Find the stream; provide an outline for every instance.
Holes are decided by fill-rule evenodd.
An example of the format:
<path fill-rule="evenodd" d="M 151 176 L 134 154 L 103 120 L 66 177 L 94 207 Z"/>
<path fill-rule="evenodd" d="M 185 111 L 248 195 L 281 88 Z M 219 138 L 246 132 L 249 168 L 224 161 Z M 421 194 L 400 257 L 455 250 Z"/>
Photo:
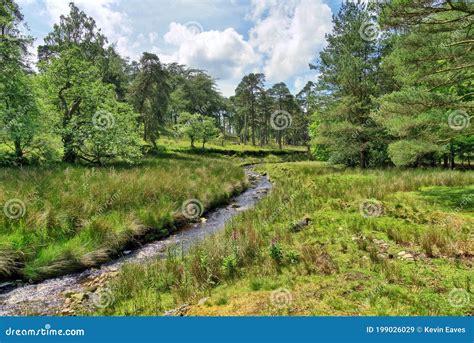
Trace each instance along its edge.
<path fill-rule="evenodd" d="M 106 263 L 99 267 L 87 269 L 81 272 L 71 274 L 46 280 L 35 284 L 21 284 L 12 289 L 5 288 L 3 293 L 0 289 L 0 316 L 25 315 L 58 315 L 66 300 L 64 293 L 74 293 L 85 292 L 85 284 L 103 275 L 113 272 L 117 272 L 125 263 L 142 263 L 155 258 L 166 258 L 167 246 L 178 245 L 186 252 L 190 247 L 206 237 L 224 228 L 226 223 L 233 217 L 241 212 L 253 207 L 270 191 L 272 185 L 267 176 L 256 173 L 250 167 L 246 167 L 245 171 L 250 183 L 249 187 L 239 195 L 232 198 L 227 205 L 215 208 L 204 215 L 205 220 L 198 223 L 188 224 L 170 236 L 164 239 L 145 244 L 132 251 L 124 251 L 122 257 Z"/>

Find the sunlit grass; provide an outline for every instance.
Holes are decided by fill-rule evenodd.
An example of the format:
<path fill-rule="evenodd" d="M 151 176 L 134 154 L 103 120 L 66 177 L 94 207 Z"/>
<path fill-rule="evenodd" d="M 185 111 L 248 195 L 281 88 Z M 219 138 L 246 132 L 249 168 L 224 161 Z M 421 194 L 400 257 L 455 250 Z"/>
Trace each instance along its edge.
<path fill-rule="evenodd" d="M 97 313 L 124 315 L 156 315 L 185 303 L 192 304 L 189 315 L 468 315 L 474 312 L 473 302 L 456 303 L 449 294 L 454 290 L 460 290 L 472 300 L 473 292 L 474 220 L 470 214 L 472 203 L 463 201 L 472 191 L 474 172 L 432 170 L 386 170 L 364 171 L 341 168 L 315 162 L 258 165 L 259 170 L 268 173 L 274 183 L 274 188 L 270 196 L 262 200 L 255 209 L 244 212 L 227 225 L 225 230 L 201 243 L 186 257 L 171 251 L 168 258 L 145 266 L 128 265 L 111 285 L 116 300 L 110 307 Z M 360 205 L 370 198 L 382 205 L 382 211 L 374 217 L 365 217 Z M 285 306 L 274 306 L 271 292 L 286 289 L 292 295 Z M 313 220 L 308 227 L 294 225 L 307 215 Z M 399 258 L 403 252 L 411 254 L 414 260 Z M 197 305 L 200 298 L 209 297 L 205 304 Z"/>
<path fill-rule="evenodd" d="M 7 278 L 17 275 L 34 280 L 61 274 L 101 263 L 120 251 L 133 238 L 142 239 L 146 235 L 153 239 L 166 235 L 178 219 L 182 202 L 192 198 L 200 199 L 206 209 L 224 201 L 243 188 L 244 176 L 241 168 L 222 159 L 207 158 L 193 155 L 173 154 L 162 158 L 150 159 L 136 166 L 113 166 L 98 168 L 59 165 L 55 168 L 26 167 L 22 168 L 0 168 L 0 203 L 3 207 L 11 199 L 18 199 L 24 206 L 24 215 L 17 219 L 8 218 L 2 211 L 0 218 L 0 277 Z"/>

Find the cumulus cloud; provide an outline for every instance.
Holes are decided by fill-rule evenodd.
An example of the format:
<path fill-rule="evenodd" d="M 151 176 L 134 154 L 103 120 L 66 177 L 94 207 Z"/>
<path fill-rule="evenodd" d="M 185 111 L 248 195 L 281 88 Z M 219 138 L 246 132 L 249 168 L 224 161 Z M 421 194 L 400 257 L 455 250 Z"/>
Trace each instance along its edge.
<path fill-rule="evenodd" d="M 295 91 L 296 92 L 297 92 L 301 91 L 306 84 L 310 81 L 315 82 L 317 82 L 318 79 L 320 74 L 313 72 L 309 72 L 305 74 L 300 76 L 297 76 L 294 81 L 293 87 Z"/>
<path fill-rule="evenodd" d="M 136 49 L 138 46 L 135 44 L 130 44 L 130 34 L 132 33 L 131 22 L 126 13 L 122 12 L 114 8 L 118 5 L 119 0 L 75 0 L 74 2 L 80 9 L 85 11 L 87 15 L 93 17 L 97 25 L 107 37 L 110 43 L 116 43 L 118 51 L 122 54 L 131 57 L 139 55 Z M 67 15 L 69 12 L 69 1 L 46 0 L 45 4 L 46 10 L 52 24 L 58 22 L 60 15 Z"/>
<path fill-rule="evenodd" d="M 194 17 L 183 12 L 160 11 L 163 15 L 151 21 L 150 17 L 142 16 L 143 9 L 135 10 L 136 6 L 123 0 L 74 0 L 75 4 L 96 20 L 97 25 L 108 38 L 110 43 L 115 43 L 120 54 L 138 60 L 143 51 L 150 51 L 158 54 L 163 62 L 178 62 L 196 68 L 205 69 L 218 80 L 218 84 L 226 95 L 230 95 L 243 76 L 250 72 L 264 72 L 268 82 L 288 82 L 291 89 L 300 89 L 306 81 L 315 79 L 314 72 L 308 70 L 308 64 L 325 45 L 325 34 L 331 30 L 331 9 L 321 0 L 252 0 L 247 9 L 247 17 L 230 22 L 228 17 L 223 21 L 219 21 L 218 12 L 228 5 L 226 11 L 241 15 L 245 11 L 238 1 L 225 5 L 219 2 L 207 4 L 205 11 Z M 69 10 L 68 1 L 44 0 L 42 6 L 50 24 L 57 23 L 61 14 L 67 14 Z M 204 25 L 196 27 L 184 24 L 189 20 L 197 20 Z M 181 0 L 173 4 L 173 8 L 190 8 Z M 145 5 L 152 9 L 163 8 L 153 1 Z M 23 5 L 31 4 L 34 0 L 18 0 Z M 143 25 L 142 18 L 147 18 L 148 25 Z"/>
<path fill-rule="evenodd" d="M 205 69 L 218 79 L 227 79 L 241 76 L 248 66 L 256 62 L 258 58 L 250 44 L 244 40 L 243 36 L 235 31 L 233 28 L 227 28 L 222 31 L 215 30 L 199 32 L 180 23 L 172 22 L 170 25 L 169 30 L 164 36 L 165 42 L 175 47 L 175 51 L 171 55 L 163 56 L 163 60 L 172 60 L 197 68 Z"/>
<path fill-rule="evenodd" d="M 332 29 L 331 18 L 332 13 L 330 8 L 320 0 L 294 0 L 290 1 L 278 0 L 252 0 L 252 11 L 248 17 L 256 23 L 250 31 L 250 43 L 257 51 L 263 55 L 264 61 L 263 69 L 268 80 L 275 82 L 284 81 L 299 74 L 304 73 L 308 70 L 308 64 L 313 58 L 325 45 L 325 34 Z"/>

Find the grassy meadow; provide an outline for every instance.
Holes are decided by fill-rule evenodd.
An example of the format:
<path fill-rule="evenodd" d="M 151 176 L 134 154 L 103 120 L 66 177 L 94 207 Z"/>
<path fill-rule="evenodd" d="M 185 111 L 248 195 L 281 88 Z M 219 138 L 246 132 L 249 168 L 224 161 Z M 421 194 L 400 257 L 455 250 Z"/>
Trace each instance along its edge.
<path fill-rule="evenodd" d="M 108 286 L 114 300 L 107 308 L 98 310 L 92 314 L 113 315 L 161 315 L 166 311 L 187 304 L 186 315 L 224 316 L 229 315 L 473 315 L 474 279 L 473 271 L 474 243 L 474 173 L 433 169 L 421 170 L 368 170 L 348 169 L 317 162 L 259 164 L 257 170 L 268 173 L 274 185 L 272 192 L 253 209 L 244 212 L 232 220 L 223 231 L 200 243 L 188 255 L 182 256 L 177 249 L 170 248 L 167 260 L 159 260 L 146 265 L 127 265 Z"/>
<path fill-rule="evenodd" d="M 181 213 L 182 203 L 188 199 L 198 199 L 203 205 L 205 210 L 228 199 L 232 195 L 242 190 L 245 185 L 243 170 L 236 164 L 225 160 L 186 154 L 165 154 L 160 158 L 150 158 L 135 166 L 118 165 L 98 168 L 62 165 L 46 167 L 0 168 L 0 202 L 5 212 L 0 218 L 0 279 L 21 278 L 34 281 L 97 265 L 120 253 L 128 245 L 137 240 L 149 240 L 165 236 L 178 225 L 186 220 Z"/>

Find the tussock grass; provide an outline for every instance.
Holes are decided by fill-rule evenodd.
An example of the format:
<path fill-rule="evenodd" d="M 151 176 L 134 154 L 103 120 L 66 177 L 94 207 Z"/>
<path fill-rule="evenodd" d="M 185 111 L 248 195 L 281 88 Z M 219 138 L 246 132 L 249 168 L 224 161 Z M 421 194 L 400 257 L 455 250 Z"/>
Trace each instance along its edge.
<path fill-rule="evenodd" d="M 298 162 L 262 165 L 257 168 L 267 172 L 274 183 L 273 192 L 253 209 L 238 215 L 224 230 L 201 243 L 185 257 L 172 250 L 168 259 L 142 266 L 128 265 L 110 286 L 115 296 L 115 304 L 96 313 L 120 315 L 156 315 L 185 303 L 194 304 L 188 314 L 195 315 L 470 315 L 474 310 L 472 301 L 453 307 L 450 292 L 454 289 L 462 289 L 473 299 L 474 219 L 472 215 L 472 203 L 465 198 L 473 192 L 474 172 L 434 170 L 379 170 L 365 171 L 341 168 L 315 162 Z M 370 198 L 384 207 L 377 216 L 367 218 L 361 210 L 361 205 Z M 292 294 L 285 306 L 273 305 L 271 294 L 281 288 Z M 293 230 L 295 222 L 306 216 L 312 219 L 309 225 L 297 231 Z M 411 253 L 413 260 L 398 258 L 402 252 Z M 202 297 L 211 297 L 204 305 L 196 305 Z"/>
<path fill-rule="evenodd" d="M 8 278 L 15 274 L 19 274 L 26 279 L 36 280 L 69 272 L 101 263 L 118 253 L 134 239 L 150 239 L 164 236 L 185 220 L 180 214 L 182 202 L 188 199 L 199 199 L 206 209 L 224 201 L 244 187 L 244 175 L 242 169 L 224 160 L 181 154 L 171 154 L 162 158 L 150 159 L 134 167 L 118 165 L 100 168 L 61 165 L 50 169 L 31 167 L 16 169 L 0 168 L 0 203 L 3 207 L 11 199 L 21 199 L 25 208 L 24 216 L 17 219 L 8 218 L 2 211 L 0 218 L 0 278 Z"/>

